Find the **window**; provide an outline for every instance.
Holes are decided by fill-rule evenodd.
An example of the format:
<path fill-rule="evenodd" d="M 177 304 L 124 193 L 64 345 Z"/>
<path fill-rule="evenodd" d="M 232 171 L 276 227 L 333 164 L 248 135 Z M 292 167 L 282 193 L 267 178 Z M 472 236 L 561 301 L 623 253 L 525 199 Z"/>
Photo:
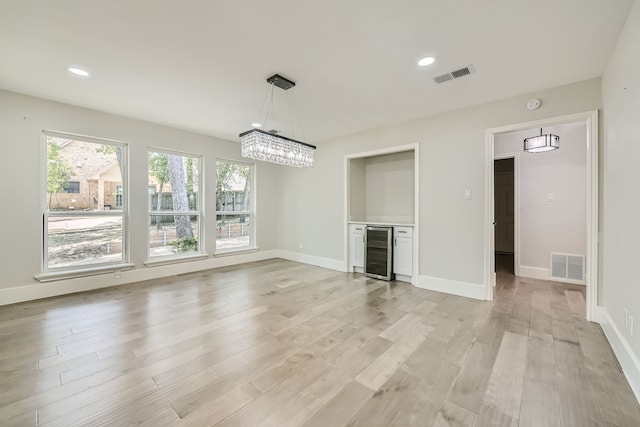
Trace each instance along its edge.
<path fill-rule="evenodd" d="M 64 187 L 64 192 L 69 193 L 80 193 L 80 182 L 78 181 L 68 181 Z"/>
<path fill-rule="evenodd" d="M 198 156 L 156 150 L 148 152 L 149 223 L 149 258 L 169 257 L 174 258 L 203 253 L 199 237 L 201 233 L 201 205 L 200 182 L 201 160 Z"/>
<path fill-rule="evenodd" d="M 217 164 L 216 199 L 216 251 L 220 252 L 246 249 L 255 247 L 255 241 L 254 186 L 253 165 L 244 163 L 220 160 Z"/>
<path fill-rule="evenodd" d="M 45 131 L 43 137 L 46 149 L 44 181 L 45 195 L 43 214 L 44 219 L 43 242 L 43 272 L 48 273 L 81 270 L 92 267 L 121 264 L 126 261 L 126 196 L 127 182 L 126 169 L 126 144 L 95 138 Z M 121 187 L 121 205 L 116 204 L 116 190 Z"/>

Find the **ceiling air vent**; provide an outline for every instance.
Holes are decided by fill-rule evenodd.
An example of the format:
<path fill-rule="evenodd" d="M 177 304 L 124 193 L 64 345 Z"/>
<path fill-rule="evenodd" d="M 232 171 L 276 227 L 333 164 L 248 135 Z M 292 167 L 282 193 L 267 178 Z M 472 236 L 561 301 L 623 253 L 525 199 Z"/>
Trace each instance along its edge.
<path fill-rule="evenodd" d="M 469 75 L 473 73 L 473 68 L 470 66 L 468 66 L 463 68 L 438 76 L 434 78 L 434 83 L 439 84 L 451 80 L 463 77 Z"/>
<path fill-rule="evenodd" d="M 452 77 L 451 73 L 447 73 L 440 76 L 435 77 L 434 80 L 437 84 L 439 84 L 453 79 L 453 75 Z"/>

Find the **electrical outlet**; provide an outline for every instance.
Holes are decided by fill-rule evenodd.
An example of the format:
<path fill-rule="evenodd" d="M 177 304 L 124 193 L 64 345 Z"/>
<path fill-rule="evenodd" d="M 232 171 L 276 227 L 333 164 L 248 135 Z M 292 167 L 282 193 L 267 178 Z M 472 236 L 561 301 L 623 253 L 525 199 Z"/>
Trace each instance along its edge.
<path fill-rule="evenodd" d="M 299 243 L 299 248 L 302 249 L 303 249 L 303 243 L 301 240 Z"/>
<path fill-rule="evenodd" d="M 117 279 L 121 277 L 122 270 L 118 269 L 116 269 L 114 273 L 115 278 Z"/>

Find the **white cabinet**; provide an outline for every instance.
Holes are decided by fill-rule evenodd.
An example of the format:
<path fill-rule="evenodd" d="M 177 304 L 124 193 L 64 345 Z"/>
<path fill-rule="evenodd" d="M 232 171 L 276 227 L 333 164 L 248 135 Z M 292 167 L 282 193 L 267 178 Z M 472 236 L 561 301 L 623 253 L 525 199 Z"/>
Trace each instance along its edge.
<path fill-rule="evenodd" d="M 397 280 L 409 281 L 410 282 L 413 275 L 413 227 L 394 227 L 393 260 L 393 269 Z"/>
<path fill-rule="evenodd" d="M 364 253 L 365 243 L 364 245 L 365 228 L 365 224 L 351 224 L 349 227 L 349 262 L 351 271 L 362 272 L 364 271 Z"/>

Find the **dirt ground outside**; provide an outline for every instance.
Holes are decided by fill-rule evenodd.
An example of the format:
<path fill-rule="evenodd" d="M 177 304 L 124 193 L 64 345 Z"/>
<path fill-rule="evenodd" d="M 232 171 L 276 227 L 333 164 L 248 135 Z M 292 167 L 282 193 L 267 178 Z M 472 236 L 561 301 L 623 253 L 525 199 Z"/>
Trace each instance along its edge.
<path fill-rule="evenodd" d="M 50 217 L 48 224 L 48 268 L 55 268 L 78 265 L 88 265 L 96 263 L 124 261 L 123 256 L 123 241 L 122 218 L 117 216 L 108 216 L 100 217 L 89 216 L 85 217 Z M 216 250 L 226 250 L 249 246 L 252 226 L 248 223 L 228 222 L 224 224 L 216 224 Z M 149 224 L 149 253 L 150 257 L 170 256 L 178 253 L 177 248 L 170 243 L 176 239 L 176 231 L 175 224 L 171 222 L 165 222 L 159 230 L 156 224 Z M 198 221 L 192 221 L 192 229 L 197 240 Z"/>

